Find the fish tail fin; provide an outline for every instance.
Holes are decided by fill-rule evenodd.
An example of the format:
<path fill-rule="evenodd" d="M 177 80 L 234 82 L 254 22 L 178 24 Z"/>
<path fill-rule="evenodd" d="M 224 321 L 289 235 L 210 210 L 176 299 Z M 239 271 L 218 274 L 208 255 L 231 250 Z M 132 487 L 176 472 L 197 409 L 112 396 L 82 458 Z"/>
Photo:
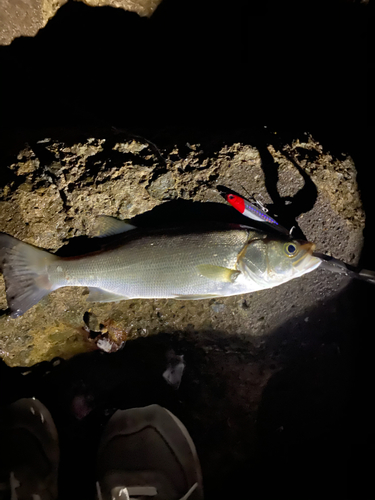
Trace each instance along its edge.
<path fill-rule="evenodd" d="M 5 280 L 7 301 L 10 309 L 12 319 L 20 316 L 56 288 L 49 280 L 47 269 L 49 264 L 58 257 L 45 251 L 23 242 L 4 233 L 0 233 L 0 269 L 3 274 Z"/>

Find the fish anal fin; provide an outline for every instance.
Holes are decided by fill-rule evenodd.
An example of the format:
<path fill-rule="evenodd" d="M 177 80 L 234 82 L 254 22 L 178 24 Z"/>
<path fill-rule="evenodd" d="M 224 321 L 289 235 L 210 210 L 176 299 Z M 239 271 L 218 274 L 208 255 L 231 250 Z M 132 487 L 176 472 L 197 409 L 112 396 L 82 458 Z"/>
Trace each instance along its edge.
<path fill-rule="evenodd" d="M 220 266 L 212 265 L 198 265 L 197 268 L 200 275 L 215 281 L 228 282 L 234 282 L 241 273 L 240 271 L 235 270 Z"/>
<path fill-rule="evenodd" d="M 91 231 L 91 237 L 97 237 L 102 238 L 119 234 L 135 229 L 136 229 L 136 226 L 130 224 L 126 221 L 120 220 L 110 216 L 101 215 L 95 219 L 93 227 Z"/>
<path fill-rule="evenodd" d="M 93 287 L 89 287 L 89 294 L 87 298 L 88 301 L 93 302 L 116 302 L 120 301 L 128 299 L 127 298 L 127 297 L 120 295 L 98 288 Z"/>
<path fill-rule="evenodd" d="M 216 294 L 194 294 L 186 295 L 180 294 L 182 295 L 176 295 L 172 298 L 178 300 L 197 300 L 215 298 L 220 297 L 220 295 Z"/>

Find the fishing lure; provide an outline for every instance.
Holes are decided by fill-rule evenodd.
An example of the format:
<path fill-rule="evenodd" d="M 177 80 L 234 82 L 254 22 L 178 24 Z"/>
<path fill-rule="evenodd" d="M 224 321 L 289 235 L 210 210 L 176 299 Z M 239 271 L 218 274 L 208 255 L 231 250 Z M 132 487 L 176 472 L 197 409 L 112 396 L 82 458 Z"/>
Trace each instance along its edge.
<path fill-rule="evenodd" d="M 269 216 L 267 214 L 263 206 L 261 210 L 261 208 L 256 206 L 249 201 L 239 196 L 232 193 L 228 193 L 230 194 L 226 194 L 226 200 L 236 209 L 245 216 L 258 221 L 262 222 L 266 222 L 279 226 L 278 222 Z"/>
<path fill-rule="evenodd" d="M 273 228 L 284 234 L 289 235 L 290 233 L 287 229 L 282 226 L 274 219 L 267 214 L 267 210 L 259 201 L 255 200 L 256 205 L 252 203 L 248 200 L 230 190 L 226 188 L 221 188 L 220 191 L 223 196 L 230 205 L 237 210 L 243 215 L 253 220 L 264 223 Z"/>

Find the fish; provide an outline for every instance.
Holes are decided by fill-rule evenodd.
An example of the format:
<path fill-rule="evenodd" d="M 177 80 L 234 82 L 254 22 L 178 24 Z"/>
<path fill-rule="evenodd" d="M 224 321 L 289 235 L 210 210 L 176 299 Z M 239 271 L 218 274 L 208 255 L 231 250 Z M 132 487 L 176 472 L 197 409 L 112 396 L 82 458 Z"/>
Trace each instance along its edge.
<path fill-rule="evenodd" d="M 320 265 L 321 260 L 313 255 L 315 244 L 305 241 L 294 240 L 282 235 L 271 235 L 248 226 L 229 224 L 204 224 L 200 226 L 186 226 L 178 228 L 154 229 L 137 228 L 124 221 L 106 216 L 98 216 L 95 236 L 103 238 L 100 250 L 74 257 L 61 257 L 21 241 L 5 233 L 0 233 L 0 268 L 5 280 L 7 300 L 11 317 L 16 318 L 22 315 L 47 295 L 58 288 L 69 286 L 89 287 L 88 301 L 95 302 L 115 302 L 130 299 L 170 298 L 180 300 L 194 300 L 237 295 L 274 287 L 312 271 Z"/>

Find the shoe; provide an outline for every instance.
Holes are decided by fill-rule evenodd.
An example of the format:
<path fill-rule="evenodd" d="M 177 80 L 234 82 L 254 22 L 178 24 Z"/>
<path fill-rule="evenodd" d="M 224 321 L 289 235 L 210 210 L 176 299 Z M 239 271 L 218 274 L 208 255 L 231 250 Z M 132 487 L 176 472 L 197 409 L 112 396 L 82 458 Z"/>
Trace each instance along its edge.
<path fill-rule="evenodd" d="M 23 500 L 55 500 L 57 496 L 57 476 L 59 457 L 58 434 L 51 415 L 45 406 L 37 400 L 31 399 L 21 399 L 2 410 L 0 417 L 0 499 Z"/>
<path fill-rule="evenodd" d="M 142 408 L 135 408 L 116 412 L 109 421 L 104 431 L 99 448 L 97 464 L 97 500 L 203 500 L 202 474 L 199 461 L 194 444 L 187 430 L 180 420 L 167 410 L 157 405 L 152 405 Z"/>

